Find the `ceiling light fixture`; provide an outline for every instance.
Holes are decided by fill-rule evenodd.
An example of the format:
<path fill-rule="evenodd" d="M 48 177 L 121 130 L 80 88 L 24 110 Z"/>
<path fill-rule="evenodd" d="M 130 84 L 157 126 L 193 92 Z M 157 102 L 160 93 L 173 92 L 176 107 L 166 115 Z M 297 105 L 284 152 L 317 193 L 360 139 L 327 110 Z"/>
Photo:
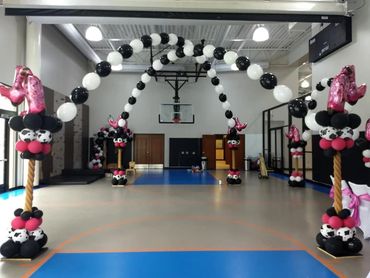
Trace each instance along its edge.
<path fill-rule="evenodd" d="M 119 65 L 111 66 L 112 71 L 121 71 L 123 69 L 123 65 L 121 64 L 117 64 Z"/>
<path fill-rule="evenodd" d="M 310 82 L 306 80 L 303 80 L 300 85 L 302 89 L 303 87 L 305 89 L 310 87 Z"/>
<path fill-rule="evenodd" d="M 254 31 L 252 39 L 257 42 L 261 42 L 265 41 L 269 39 L 269 32 L 266 27 L 263 26 L 265 25 L 257 25 L 257 27 Z"/>
<path fill-rule="evenodd" d="M 88 27 L 85 33 L 85 38 L 90 41 L 101 41 L 103 38 L 101 30 L 97 27 L 95 26 L 92 26 Z"/>

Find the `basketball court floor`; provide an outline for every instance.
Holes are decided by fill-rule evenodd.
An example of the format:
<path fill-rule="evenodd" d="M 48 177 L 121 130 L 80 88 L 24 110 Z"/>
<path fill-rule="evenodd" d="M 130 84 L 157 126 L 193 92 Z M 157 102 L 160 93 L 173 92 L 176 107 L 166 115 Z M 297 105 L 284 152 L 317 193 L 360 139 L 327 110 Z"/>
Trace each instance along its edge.
<path fill-rule="evenodd" d="M 259 180 L 255 172 L 246 172 L 242 186 L 228 186 L 224 183 L 225 171 L 195 173 L 185 170 L 145 171 L 136 176 L 126 188 L 112 188 L 109 179 L 103 179 L 88 185 L 49 186 L 35 190 L 35 205 L 45 211 L 43 227 L 49 238 L 48 250 L 32 262 L 0 262 L 0 277 L 37 277 L 128 277 L 132 278 L 155 277 L 167 278 L 182 277 L 328 277 L 365 277 L 370 270 L 370 243 L 365 240 L 362 258 L 335 260 L 316 250 L 315 237 L 319 230 L 321 214 L 331 203 L 327 193 L 316 186 L 310 185 L 306 188 L 290 188 L 285 180 L 272 176 L 267 180 Z M 14 208 L 22 207 L 24 195 L 22 191 L 0 195 L 0 237 L 3 242 Z"/>

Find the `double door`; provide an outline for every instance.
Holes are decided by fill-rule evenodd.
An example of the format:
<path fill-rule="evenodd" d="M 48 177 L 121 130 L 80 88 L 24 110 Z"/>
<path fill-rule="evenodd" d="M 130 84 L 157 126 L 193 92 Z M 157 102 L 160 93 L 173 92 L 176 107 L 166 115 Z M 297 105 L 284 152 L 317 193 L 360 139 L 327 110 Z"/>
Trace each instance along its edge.
<path fill-rule="evenodd" d="M 164 134 L 134 134 L 134 160 L 136 164 L 140 164 L 149 165 L 153 164 L 160 165 L 164 166 Z"/>

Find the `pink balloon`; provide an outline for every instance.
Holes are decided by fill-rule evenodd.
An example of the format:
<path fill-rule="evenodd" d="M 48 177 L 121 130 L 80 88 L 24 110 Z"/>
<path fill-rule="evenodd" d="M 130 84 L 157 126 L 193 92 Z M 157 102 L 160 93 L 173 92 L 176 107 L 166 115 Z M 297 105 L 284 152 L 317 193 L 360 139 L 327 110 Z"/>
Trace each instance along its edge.
<path fill-rule="evenodd" d="M 295 127 L 295 125 L 291 125 L 289 129 L 289 131 L 290 132 L 286 133 L 286 137 L 290 139 L 294 142 L 299 142 L 300 140 L 300 134 L 298 128 Z"/>
<path fill-rule="evenodd" d="M 42 223 L 42 219 L 34 218 L 32 218 L 27 221 L 26 222 L 25 227 L 27 231 L 33 231 L 37 229 Z"/>
<path fill-rule="evenodd" d="M 43 87 L 40 79 L 34 75 L 29 75 L 27 81 L 28 82 L 27 87 L 27 95 L 26 95 L 29 108 L 28 109 L 30 113 L 39 113 L 45 110 L 46 106 L 45 103 Z"/>
<path fill-rule="evenodd" d="M 319 144 L 320 148 L 325 150 L 331 148 L 331 141 L 327 140 L 322 138 L 319 142 Z"/>
<path fill-rule="evenodd" d="M 51 144 L 42 144 L 42 152 L 45 154 L 49 154 L 51 152 L 52 146 Z"/>
<path fill-rule="evenodd" d="M 347 217 L 346 219 L 344 219 L 343 223 L 344 221 L 344 226 L 350 228 L 352 228 L 356 226 L 356 222 L 354 218 L 351 216 Z"/>
<path fill-rule="evenodd" d="M 28 143 L 24 141 L 20 141 L 22 140 L 18 141 L 17 140 L 16 147 L 15 145 L 16 150 L 20 152 L 24 152 L 24 151 L 28 150 Z"/>
<path fill-rule="evenodd" d="M 333 140 L 331 145 L 333 149 L 338 150 L 336 151 L 341 151 L 346 148 L 346 143 L 344 139 L 342 138 L 337 138 Z"/>
<path fill-rule="evenodd" d="M 326 213 L 324 214 L 323 214 L 321 219 L 323 224 L 328 224 L 329 222 L 330 216 Z"/>
<path fill-rule="evenodd" d="M 16 216 L 12 221 L 11 223 L 11 227 L 14 229 L 24 229 L 26 224 L 26 220 L 25 222 L 20 216 Z"/>
<path fill-rule="evenodd" d="M 348 149 L 353 147 L 354 145 L 354 140 L 350 139 L 348 139 L 344 142 L 346 142 L 346 148 L 348 148 Z"/>
<path fill-rule="evenodd" d="M 365 132 L 365 137 L 369 142 L 370 140 L 370 118 L 369 118 L 366 123 Z"/>
<path fill-rule="evenodd" d="M 41 143 L 37 141 L 33 141 L 28 144 L 28 149 L 31 153 L 35 154 L 39 153 L 43 151 L 43 147 Z"/>
<path fill-rule="evenodd" d="M 334 228 L 334 229 L 338 229 L 342 227 L 343 226 L 343 222 L 342 219 L 337 216 L 333 216 L 329 218 L 328 224 Z"/>
<path fill-rule="evenodd" d="M 356 84 L 355 73 L 355 69 L 354 65 L 349 65 L 344 68 L 345 73 L 348 77 L 348 83 L 349 81 L 348 90 L 346 93 L 346 100 L 349 104 L 353 105 L 357 103 L 357 101 L 365 95 L 366 91 L 366 84 L 362 84 L 358 88 Z"/>
<path fill-rule="evenodd" d="M 125 171 L 121 171 L 123 170 L 119 171 L 119 173 L 118 174 L 122 176 L 123 175 L 125 175 Z"/>

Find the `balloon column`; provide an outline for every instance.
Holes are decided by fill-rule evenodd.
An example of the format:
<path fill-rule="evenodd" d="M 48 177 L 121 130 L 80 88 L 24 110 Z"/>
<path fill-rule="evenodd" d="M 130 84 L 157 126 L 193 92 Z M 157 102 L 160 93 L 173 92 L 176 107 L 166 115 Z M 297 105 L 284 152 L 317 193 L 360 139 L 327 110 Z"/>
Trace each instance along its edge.
<path fill-rule="evenodd" d="M 324 90 L 327 83 L 330 87 L 327 105 L 327 109 L 316 113 L 312 113 L 313 119 L 307 120 L 312 128 L 316 130 L 318 125 L 321 139 L 319 143 L 320 148 L 324 150 L 326 156 L 333 157 L 334 173 L 334 183 L 333 187 L 334 197 L 334 207 L 329 209 L 322 219 L 323 225 L 317 237 L 317 242 L 321 248 L 335 256 L 339 256 L 352 255 L 358 253 L 362 248 L 361 242 L 355 237 L 354 228 L 356 224 L 349 211 L 342 208 L 342 192 L 341 183 L 342 179 L 341 164 L 342 155 L 345 155 L 354 145 L 354 140 L 357 139 L 354 135 L 359 132 L 353 132 L 361 125 L 361 119 L 357 114 L 349 113 L 345 108 L 347 103 L 351 105 L 356 104 L 358 100 L 364 96 L 366 91 L 366 84 L 357 87 L 355 77 L 355 69 L 353 65 L 343 67 L 340 73 L 331 79 L 326 79 L 320 82 L 315 88 L 319 91 Z"/>
<path fill-rule="evenodd" d="M 25 159 L 29 159 L 28 166 L 28 174 L 26 188 L 26 195 L 24 209 L 18 208 L 14 213 L 15 218 L 11 222 L 11 228 L 9 231 L 9 240 L 0 246 L 0 252 L 4 257 L 11 258 L 15 257 L 32 258 L 38 255 L 41 249 L 47 243 L 47 236 L 40 227 L 43 221 L 43 212 L 36 207 L 32 207 L 33 199 L 33 186 L 35 171 L 35 160 L 43 160 L 47 154 L 51 153 L 52 133 L 59 131 L 62 127 L 62 121 L 55 117 L 46 115 L 43 87 L 39 78 L 33 74 L 29 68 L 17 65 L 13 85 L 10 87 L 0 84 L 0 91 L 1 95 L 9 99 L 13 105 L 20 105 L 26 98 L 28 106 L 27 111 L 21 112 L 19 116 L 12 117 L 9 121 L 9 127 L 19 133 L 19 140 L 16 144 L 16 150 L 21 153 L 21 158 Z"/>
<path fill-rule="evenodd" d="M 301 139 L 300 134 L 298 128 L 293 125 L 291 125 L 289 129 L 289 131 L 286 135 L 286 136 L 290 141 L 288 145 L 289 150 L 290 148 L 290 153 L 292 157 L 294 166 L 294 172 L 293 170 L 289 179 L 289 185 L 293 187 L 303 187 L 304 185 L 304 181 L 302 172 L 299 171 L 299 159 L 303 157 L 304 149 L 307 144 L 307 142 L 306 141 Z"/>
<path fill-rule="evenodd" d="M 370 149 L 367 149 L 362 152 L 363 156 L 363 160 L 365 167 L 370 168 Z M 368 119 L 366 125 L 365 133 L 365 137 L 368 142 L 370 142 L 370 119 Z M 370 145 L 369 143 L 368 145 Z"/>

